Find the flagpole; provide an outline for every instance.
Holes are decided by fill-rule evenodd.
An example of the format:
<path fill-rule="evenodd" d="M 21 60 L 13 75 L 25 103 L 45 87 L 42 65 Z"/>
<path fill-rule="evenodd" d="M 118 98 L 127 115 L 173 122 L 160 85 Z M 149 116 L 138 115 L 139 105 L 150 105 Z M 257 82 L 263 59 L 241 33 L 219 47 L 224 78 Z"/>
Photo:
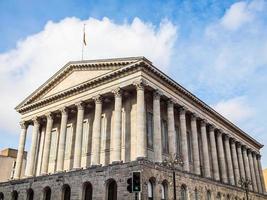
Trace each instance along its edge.
<path fill-rule="evenodd" d="M 84 53 L 85 39 L 85 25 L 84 23 L 83 30 L 83 34 L 82 47 L 82 55 L 81 59 L 82 61 L 84 57 Z"/>

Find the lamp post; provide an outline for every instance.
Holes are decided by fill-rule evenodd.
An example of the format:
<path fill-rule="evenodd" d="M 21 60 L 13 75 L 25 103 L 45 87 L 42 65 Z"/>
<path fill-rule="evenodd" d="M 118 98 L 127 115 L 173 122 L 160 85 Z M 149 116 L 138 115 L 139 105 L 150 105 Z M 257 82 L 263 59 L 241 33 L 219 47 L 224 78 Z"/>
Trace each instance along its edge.
<path fill-rule="evenodd" d="M 249 185 L 252 185 L 251 179 L 250 181 L 248 178 L 244 178 L 242 176 L 238 183 L 242 186 L 241 187 L 245 190 L 246 195 L 246 199 L 249 200 L 249 195 L 248 197 L 249 193 Z"/>
<path fill-rule="evenodd" d="M 176 183 L 175 174 L 175 170 L 177 166 L 183 166 L 184 162 L 183 164 L 183 160 L 178 154 L 174 154 L 172 155 L 171 155 L 167 158 L 163 160 L 162 165 L 165 166 L 166 166 L 172 169 L 173 179 L 173 192 L 174 200 L 176 200 Z"/>

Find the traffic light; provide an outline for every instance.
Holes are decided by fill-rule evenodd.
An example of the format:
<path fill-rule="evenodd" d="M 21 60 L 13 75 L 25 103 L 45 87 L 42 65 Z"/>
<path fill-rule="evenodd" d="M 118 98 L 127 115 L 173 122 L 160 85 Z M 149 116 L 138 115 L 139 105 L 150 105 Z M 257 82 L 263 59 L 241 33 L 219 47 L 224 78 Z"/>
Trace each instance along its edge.
<path fill-rule="evenodd" d="M 141 190 L 141 172 L 133 172 L 132 177 L 133 181 L 132 186 L 132 191 L 135 192 L 140 192 Z"/>
<path fill-rule="evenodd" d="M 130 193 L 132 193 L 132 181 L 133 183 L 132 178 L 128 178 L 127 181 L 127 191 Z"/>

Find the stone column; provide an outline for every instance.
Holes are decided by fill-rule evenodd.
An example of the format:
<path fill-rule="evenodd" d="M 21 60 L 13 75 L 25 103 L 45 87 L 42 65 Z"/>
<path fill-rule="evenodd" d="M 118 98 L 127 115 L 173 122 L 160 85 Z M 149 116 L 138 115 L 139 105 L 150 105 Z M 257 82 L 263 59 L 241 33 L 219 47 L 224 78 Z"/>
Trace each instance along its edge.
<path fill-rule="evenodd" d="M 254 168 L 256 176 L 256 179 L 258 191 L 260 193 L 262 193 L 262 188 L 260 176 L 259 172 L 258 168 L 259 170 L 257 159 L 257 154 L 254 152 L 253 151 L 252 158 L 253 156 Z"/>
<path fill-rule="evenodd" d="M 222 133 L 220 130 L 217 135 L 218 152 L 219 164 L 221 175 L 221 179 L 223 183 L 228 183 L 227 176 L 226 166 L 224 150 L 222 138 Z"/>
<path fill-rule="evenodd" d="M 251 176 L 249 163 L 248 158 L 247 149 L 244 145 L 243 148 L 243 154 L 244 164 L 245 168 L 246 178 L 251 181 Z M 252 185 L 249 185 L 249 189 L 252 190 Z"/>
<path fill-rule="evenodd" d="M 240 175 L 238 161 L 237 153 L 236 144 L 236 140 L 232 138 L 230 141 L 231 145 L 232 157 L 233 162 L 233 166 L 235 178 L 235 183 L 238 187 L 238 183 L 240 179 Z"/>
<path fill-rule="evenodd" d="M 238 162 L 239 163 L 240 171 L 240 179 L 237 181 L 239 182 L 241 178 L 245 179 L 246 178 L 244 165 L 244 161 L 242 151 L 242 147 L 240 143 L 238 141 L 237 146 Z M 240 184 L 239 186 L 241 186 Z"/>
<path fill-rule="evenodd" d="M 199 149 L 198 140 L 197 123 L 197 118 L 195 114 L 192 114 L 191 117 L 191 122 L 192 136 L 193 156 L 194 172 L 195 174 L 199 175 L 201 174 L 200 167 Z"/>
<path fill-rule="evenodd" d="M 100 95 L 99 95 L 95 97 L 94 96 L 95 104 L 95 113 L 93 125 L 92 140 L 92 157 L 91 164 L 94 165 L 99 165 L 100 163 L 100 151 L 101 133 L 101 123 L 102 105 L 102 99 Z"/>
<path fill-rule="evenodd" d="M 75 142 L 74 157 L 74 163 L 73 168 L 75 169 L 79 169 L 81 166 L 81 160 L 82 148 L 83 130 L 84 111 L 84 103 L 82 102 L 80 102 L 76 104 L 77 108 L 77 115 L 76 132 Z"/>
<path fill-rule="evenodd" d="M 261 162 L 261 155 L 258 155 L 258 159 L 257 157 L 258 163 L 258 168 L 260 176 L 262 188 L 262 193 L 265 194 L 265 181 L 264 180 L 262 167 Z"/>
<path fill-rule="evenodd" d="M 49 113 L 46 115 L 47 121 L 45 136 L 45 139 L 44 150 L 42 166 L 41 170 L 41 174 L 47 174 L 48 170 L 49 158 L 50 149 L 51 141 L 51 135 L 53 123 L 53 118 L 51 113 Z"/>
<path fill-rule="evenodd" d="M 181 145 L 183 164 L 184 162 L 183 169 L 187 172 L 189 172 L 189 165 L 188 148 L 187 134 L 186 125 L 186 118 L 185 113 L 186 115 L 186 110 L 184 108 L 180 108 L 180 114 L 179 112 L 180 121 L 181 137 Z"/>
<path fill-rule="evenodd" d="M 121 145 L 122 127 L 122 96 L 120 88 L 117 88 L 117 89 L 113 91 L 115 98 L 114 118 L 114 131 L 112 136 L 112 140 L 111 144 L 113 144 L 113 152 L 112 161 L 120 161 L 122 160 L 121 155 Z"/>
<path fill-rule="evenodd" d="M 208 144 L 207 135 L 206 126 L 206 122 L 205 120 L 201 120 L 201 132 L 202 144 L 203 160 L 204 176 L 209 178 L 211 177 L 210 166 L 209 153 Z"/>
<path fill-rule="evenodd" d="M 252 157 L 252 153 L 250 149 L 248 151 L 249 167 L 250 166 L 251 177 L 253 189 L 254 192 L 258 192 L 257 184 L 256 181 L 256 177 L 254 165 Z"/>
<path fill-rule="evenodd" d="M 153 134 L 153 138 L 154 156 L 155 162 L 162 162 L 162 146 L 161 127 L 161 118 L 160 99 L 160 95 L 159 91 L 154 91 L 153 96 Z"/>
<path fill-rule="evenodd" d="M 224 139 L 225 145 L 225 150 L 226 154 L 227 166 L 228 166 L 227 168 L 228 170 L 229 182 L 231 185 L 235 185 L 235 181 L 234 176 L 233 167 L 231 153 L 230 147 L 229 136 L 227 135 L 225 135 L 225 141 Z"/>
<path fill-rule="evenodd" d="M 63 171 L 64 167 L 64 158 L 66 142 L 66 133 L 67 129 L 68 113 L 67 109 L 65 107 L 61 109 L 61 125 L 60 129 L 59 146 L 58 152 L 57 165 L 57 171 Z"/>
<path fill-rule="evenodd" d="M 146 127 L 146 122 L 145 103 L 144 91 L 145 91 L 144 85 L 144 81 L 140 80 L 140 81 L 134 83 L 135 87 L 136 86 L 137 93 L 137 97 L 136 116 L 136 140 L 138 144 L 136 147 L 136 158 L 141 157 L 147 157 L 147 146 Z"/>
<path fill-rule="evenodd" d="M 19 179 L 21 176 L 21 172 L 23 160 L 25 146 L 25 142 L 27 133 L 27 129 L 28 125 L 23 121 L 21 123 L 20 121 L 21 130 L 19 142 L 17 158 L 16 159 L 16 165 L 14 175 L 14 179 Z"/>
<path fill-rule="evenodd" d="M 40 126 L 40 124 L 38 120 L 36 119 L 38 118 L 34 118 L 33 121 L 34 126 L 33 124 L 32 140 L 31 143 L 30 156 L 28 168 L 28 172 L 27 176 L 33 176 L 34 174 L 35 166 L 36 162 L 36 158 L 38 137 Z"/>
<path fill-rule="evenodd" d="M 211 144 L 211 148 L 212 162 L 214 177 L 214 179 L 218 181 L 220 180 L 219 169 L 218 161 L 217 150 L 216 143 L 215 139 L 214 126 L 211 125 L 209 129 L 210 140 Z"/>
<path fill-rule="evenodd" d="M 169 148 L 169 152 L 172 156 L 173 155 L 177 152 L 176 149 L 177 148 L 176 145 L 175 127 L 174 116 L 174 105 L 173 100 L 169 99 L 168 102 L 168 111 L 167 109 L 168 115 L 168 134 Z"/>

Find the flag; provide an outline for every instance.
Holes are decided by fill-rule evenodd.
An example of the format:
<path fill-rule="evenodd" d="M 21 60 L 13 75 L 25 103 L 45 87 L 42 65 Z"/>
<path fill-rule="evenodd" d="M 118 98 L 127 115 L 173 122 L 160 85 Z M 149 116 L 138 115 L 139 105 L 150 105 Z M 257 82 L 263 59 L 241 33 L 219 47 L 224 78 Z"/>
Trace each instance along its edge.
<path fill-rule="evenodd" d="M 86 41 L 85 28 L 85 23 L 84 25 L 83 38 L 83 43 L 86 47 L 87 44 Z"/>

